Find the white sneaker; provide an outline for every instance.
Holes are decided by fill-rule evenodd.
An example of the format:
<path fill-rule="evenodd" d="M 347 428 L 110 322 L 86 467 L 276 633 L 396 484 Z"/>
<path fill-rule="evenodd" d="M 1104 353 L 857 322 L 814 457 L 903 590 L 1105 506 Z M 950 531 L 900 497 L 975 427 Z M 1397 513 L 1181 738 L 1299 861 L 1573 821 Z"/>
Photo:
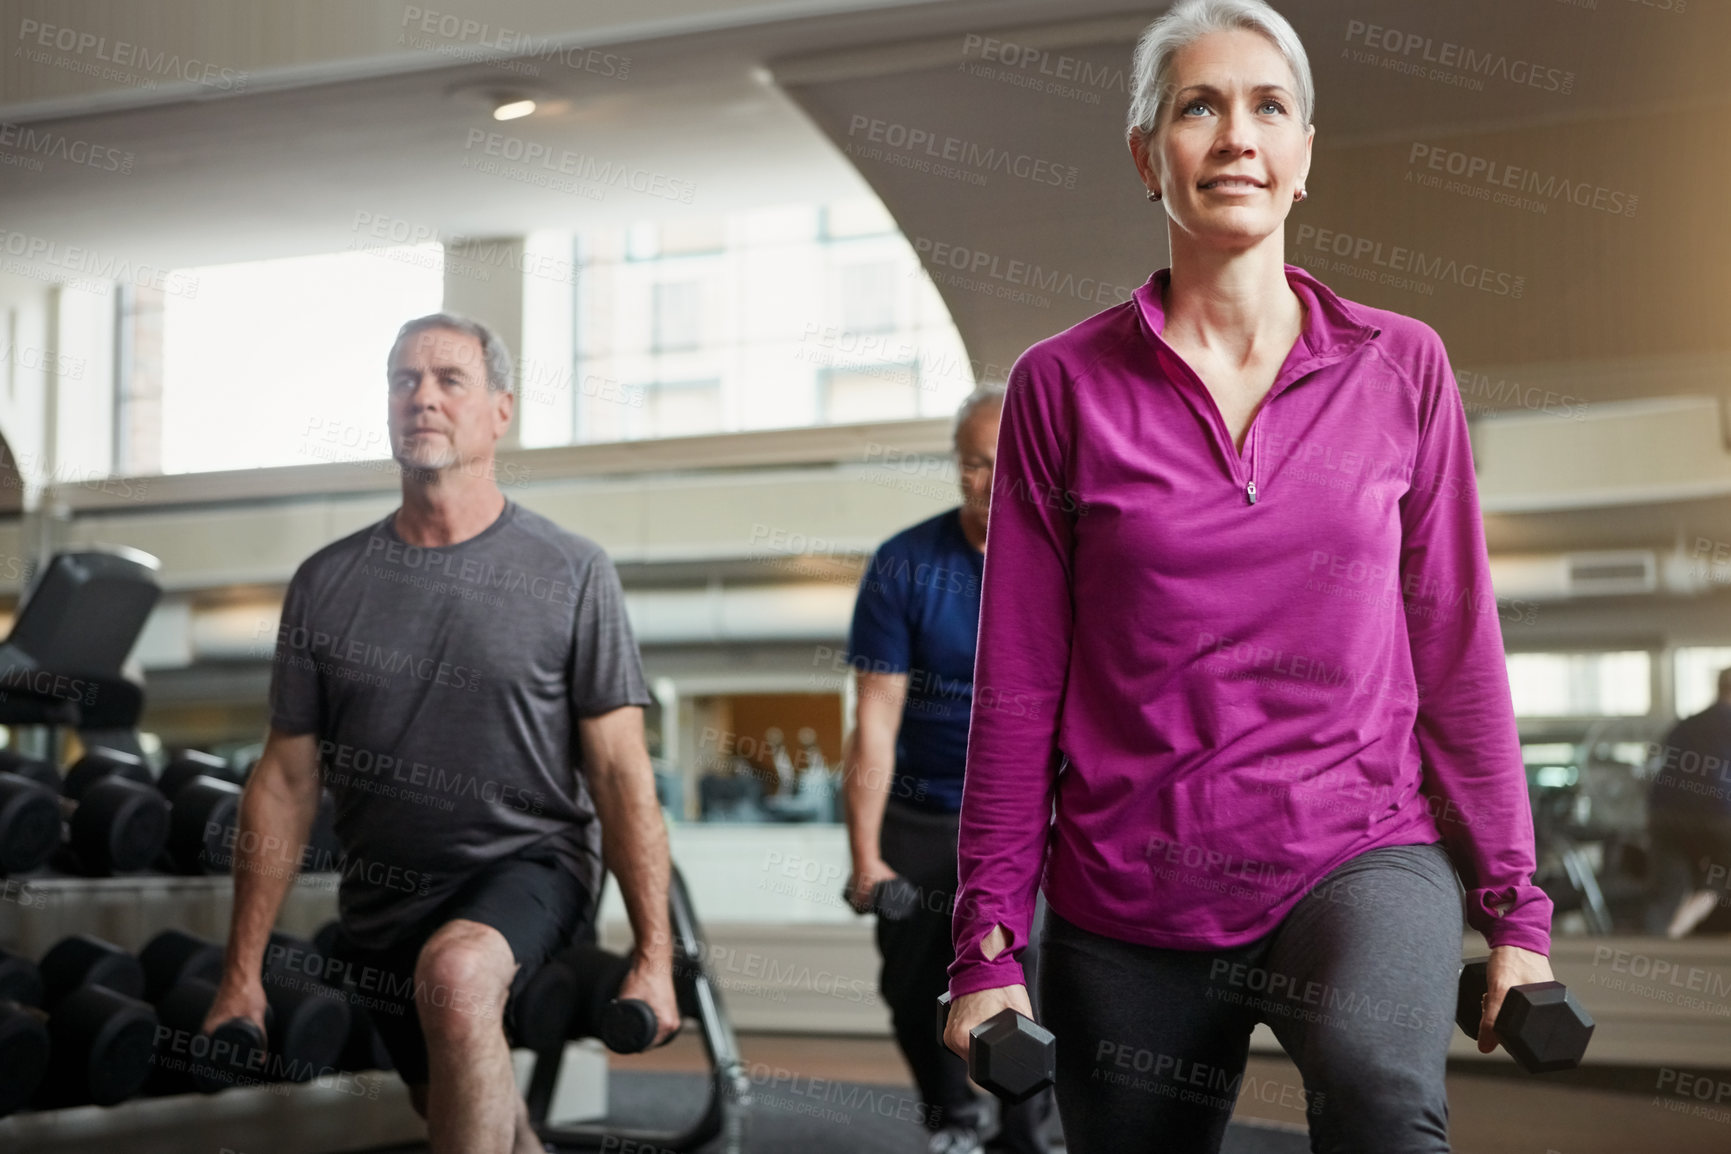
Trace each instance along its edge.
<path fill-rule="evenodd" d="M 1679 903 L 1668 928 L 1668 938 L 1679 939 L 1686 936 L 1713 911 L 1718 902 L 1718 893 L 1712 890 L 1701 890 L 1687 896 Z"/>
<path fill-rule="evenodd" d="M 928 1144 L 928 1154 L 982 1154 L 983 1150 L 979 1137 L 979 1132 L 972 1127 L 964 1126 L 954 1126 L 941 1129 L 932 1135 Z"/>

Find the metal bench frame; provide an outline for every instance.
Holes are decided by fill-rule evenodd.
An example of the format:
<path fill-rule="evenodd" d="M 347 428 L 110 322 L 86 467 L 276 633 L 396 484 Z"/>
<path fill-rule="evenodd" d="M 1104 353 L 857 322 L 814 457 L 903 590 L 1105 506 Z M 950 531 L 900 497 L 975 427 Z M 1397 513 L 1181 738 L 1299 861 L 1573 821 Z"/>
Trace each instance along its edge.
<path fill-rule="evenodd" d="M 563 1057 L 564 1041 L 536 1053 L 525 1101 L 531 1122 L 542 1139 L 559 1147 L 586 1150 L 614 1149 L 631 1142 L 669 1151 L 691 1151 L 721 1135 L 725 1154 L 739 1154 L 744 1145 L 746 1112 L 750 1102 L 750 1082 L 717 987 L 705 968 L 703 936 L 682 877 L 676 867 L 671 870 L 669 893 L 669 918 L 673 941 L 673 979 L 678 1006 L 683 1018 L 696 1021 L 711 1066 L 706 1107 L 696 1122 L 681 1130 L 666 1131 L 609 1127 L 604 1122 L 572 1126 L 551 1126 L 546 1119 Z"/>

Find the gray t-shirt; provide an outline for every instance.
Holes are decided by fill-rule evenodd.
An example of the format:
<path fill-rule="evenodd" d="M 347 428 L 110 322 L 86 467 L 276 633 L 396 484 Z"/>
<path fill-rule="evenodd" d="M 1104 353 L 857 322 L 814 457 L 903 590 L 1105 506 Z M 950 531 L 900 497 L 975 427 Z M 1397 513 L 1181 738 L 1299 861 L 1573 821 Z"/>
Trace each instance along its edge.
<path fill-rule="evenodd" d="M 272 727 L 286 734 L 316 733 L 322 774 L 336 799 L 335 827 L 344 851 L 339 903 L 345 928 L 361 945 L 381 948 L 453 893 L 479 867 L 513 856 L 553 859 L 597 895 L 602 871 L 599 823 L 581 773 L 576 719 L 651 702 L 615 567 L 599 545 L 507 500 L 500 518 L 472 539 L 439 549 L 409 546 L 395 533 L 392 517 L 324 547 L 300 565 L 289 584 L 276 644 L 269 700 Z"/>

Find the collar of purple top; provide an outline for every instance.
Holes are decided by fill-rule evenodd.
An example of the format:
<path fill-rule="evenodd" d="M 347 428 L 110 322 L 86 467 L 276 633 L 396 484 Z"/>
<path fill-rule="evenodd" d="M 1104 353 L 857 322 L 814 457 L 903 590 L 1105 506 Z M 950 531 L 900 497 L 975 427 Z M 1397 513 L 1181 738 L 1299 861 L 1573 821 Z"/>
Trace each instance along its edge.
<path fill-rule="evenodd" d="M 1302 268 L 1288 264 L 1284 268 L 1288 284 L 1305 304 L 1306 318 L 1302 336 L 1311 356 L 1328 360 L 1336 360 L 1349 354 L 1380 334 L 1380 328 L 1368 321 L 1354 304 L 1344 300 Z M 1150 335 L 1156 338 L 1163 331 L 1165 318 L 1163 296 L 1171 274 L 1169 267 L 1157 271 L 1132 295 Z"/>

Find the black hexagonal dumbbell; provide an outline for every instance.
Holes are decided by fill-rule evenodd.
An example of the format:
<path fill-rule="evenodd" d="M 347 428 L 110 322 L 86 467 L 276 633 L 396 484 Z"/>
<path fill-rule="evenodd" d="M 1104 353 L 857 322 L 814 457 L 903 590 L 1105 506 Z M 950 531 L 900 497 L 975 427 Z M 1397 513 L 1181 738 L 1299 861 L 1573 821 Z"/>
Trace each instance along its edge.
<path fill-rule="evenodd" d="M 1596 1024 L 1570 990 L 1560 982 L 1550 981 L 1512 987 L 1507 993 L 1493 1025 L 1502 1045 L 1523 1069 L 1530 1073 L 1543 1073 L 1575 1068 L 1582 1060 Z M 1477 1039 L 1483 1012 L 1483 1001 L 1488 992 L 1488 958 L 1465 961 L 1458 981 L 1457 1024 L 1470 1038 Z"/>
<path fill-rule="evenodd" d="M 76 935 L 58 942 L 43 958 L 40 966 L 50 1037 L 49 1069 L 32 1101 L 43 1109 L 88 1104 L 109 1106 L 131 1097 L 142 1088 L 151 1070 L 158 1021 L 152 1008 L 140 1000 L 144 977 L 138 961 L 116 945 L 87 935 Z"/>
<path fill-rule="evenodd" d="M 978 1084 L 1006 1102 L 1014 1104 L 1028 1100 L 1052 1084 L 1055 1077 L 1055 1038 L 1052 1033 L 1012 1008 L 1007 1007 L 970 1030 L 968 1061 L 969 1075 Z M 940 1047 L 947 1029 L 951 1000 L 947 991 L 938 1000 L 937 1031 Z"/>
<path fill-rule="evenodd" d="M 860 913 L 872 913 L 886 921 L 900 921 L 910 917 L 917 907 L 919 899 L 919 888 L 901 875 L 877 882 L 871 890 L 868 910 L 855 910 Z M 844 887 L 842 894 L 845 901 L 851 902 L 850 891 Z"/>

